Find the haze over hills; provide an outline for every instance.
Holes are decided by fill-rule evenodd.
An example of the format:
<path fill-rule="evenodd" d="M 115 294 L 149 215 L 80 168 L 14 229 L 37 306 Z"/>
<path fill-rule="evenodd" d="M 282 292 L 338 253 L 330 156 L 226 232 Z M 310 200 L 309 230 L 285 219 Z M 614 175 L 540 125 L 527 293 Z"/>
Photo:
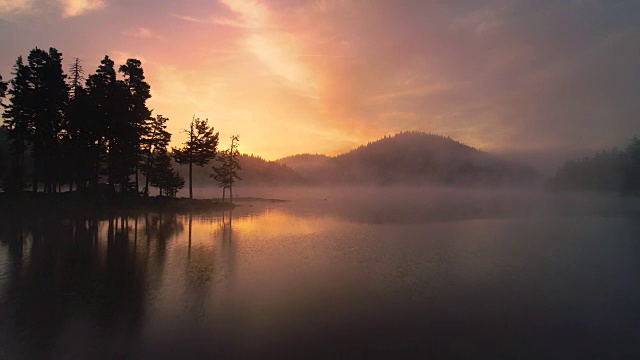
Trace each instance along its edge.
<path fill-rule="evenodd" d="M 238 175 L 243 179 L 235 185 L 241 186 L 372 185 L 438 185 L 471 186 L 521 185 L 540 180 L 540 176 L 530 167 L 479 150 L 449 138 L 437 135 L 419 132 L 403 132 L 398 134 L 382 138 L 337 156 L 328 156 L 320 154 L 300 154 L 287 157 L 274 161 L 268 161 L 258 156 L 242 154 L 240 158 L 241 169 Z M 194 166 L 194 186 L 198 187 L 215 185 L 210 177 L 212 165 L 218 165 L 216 160 L 203 167 Z M 183 177 L 188 178 L 188 166 L 173 165 Z M 6 156 L 8 150 L 0 147 L 0 157 Z M 8 171 L 8 164 L 4 160 L 0 170 Z"/>
<path fill-rule="evenodd" d="M 239 158 L 241 169 L 238 173 L 242 180 L 236 183 L 236 185 L 245 186 L 274 186 L 303 185 L 307 183 L 306 179 L 289 166 L 272 161 L 266 160 L 258 156 L 243 154 Z M 214 181 L 210 177 L 212 170 L 212 166 L 218 166 L 218 161 L 213 161 L 203 167 L 193 166 L 193 180 L 194 186 L 210 186 L 214 185 Z M 188 166 L 182 166 L 175 164 L 174 166 L 185 179 L 188 178 Z"/>
<path fill-rule="evenodd" d="M 382 138 L 335 157 L 316 154 L 300 154 L 279 159 L 277 162 L 292 168 L 312 184 L 357 184 L 380 185 L 424 185 L 429 184 L 471 186 L 488 186 L 506 184 L 522 184 L 532 182 L 539 178 L 538 174 L 531 168 L 476 149 L 447 137 L 420 132 L 403 132 L 392 136 Z"/>

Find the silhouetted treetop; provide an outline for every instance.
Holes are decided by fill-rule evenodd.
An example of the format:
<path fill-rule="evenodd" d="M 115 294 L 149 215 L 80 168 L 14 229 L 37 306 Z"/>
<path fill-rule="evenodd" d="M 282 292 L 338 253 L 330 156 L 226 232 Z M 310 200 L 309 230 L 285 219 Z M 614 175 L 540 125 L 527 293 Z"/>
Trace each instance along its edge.
<path fill-rule="evenodd" d="M 5 171 L 4 187 L 6 191 L 22 191 L 30 178 L 33 191 L 58 192 L 64 182 L 71 190 L 74 185 L 79 189 L 90 187 L 96 190 L 100 181 L 106 180 L 112 192 L 116 190 L 138 193 L 138 167 L 151 168 L 156 162 L 152 155 L 157 153 L 167 159 L 166 148 L 171 136 L 165 129 L 166 118 L 158 117 L 153 119 L 145 102 L 151 97 L 151 87 L 145 80 L 141 60 L 129 59 L 118 69 L 124 78 L 118 80 L 114 61 L 105 55 L 94 73 L 85 78 L 80 60 L 76 57 L 71 65 L 69 80 L 62 68 L 62 54 L 52 47 L 47 51 L 35 47 L 29 54 L 25 63 L 23 57 L 19 56 L 14 66 L 8 92 L 9 98 L 3 116 L 9 144 L 10 171 Z M 163 183 L 168 193 L 174 193 L 180 182 L 177 175 L 170 167 L 166 167 L 164 175 L 170 174 L 173 178 Z M 29 170 L 25 160 L 33 161 L 33 166 Z M 0 90 L 4 93 L 5 88 L 3 81 Z"/>
<path fill-rule="evenodd" d="M 189 126 L 185 131 L 188 137 L 182 148 L 172 148 L 174 158 L 177 163 L 183 165 L 188 165 L 189 171 L 189 192 L 190 198 L 193 198 L 193 165 L 202 167 L 216 157 L 219 133 L 213 133 L 214 129 L 208 125 L 208 119 L 202 120 L 194 116 Z"/>
<path fill-rule="evenodd" d="M 2 81 L 3 79 L 1 75 L 0 76 L 0 99 L 5 97 L 5 95 L 8 85 L 6 82 Z"/>

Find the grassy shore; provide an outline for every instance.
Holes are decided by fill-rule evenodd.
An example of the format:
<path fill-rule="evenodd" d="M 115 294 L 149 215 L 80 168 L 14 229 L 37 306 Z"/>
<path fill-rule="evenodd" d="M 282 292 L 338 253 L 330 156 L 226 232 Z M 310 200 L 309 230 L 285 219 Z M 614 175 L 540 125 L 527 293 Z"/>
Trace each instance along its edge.
<path fill-rule="evenodd" d="M 4 216 L 72 216 L 76 215 L 99 216 L 123 215 L 147 212 L 179 213 L 224 211 L 233 209 L 235 205 L 231 203 L 215 200 L 161 197 L 147 197 L 132 195 L 118 194 L 107 196 L 100 194 L 73 192 L 52 193 L 48 194 L 27 192 L 13 193 L 0 193 L 0 214 Z"/>

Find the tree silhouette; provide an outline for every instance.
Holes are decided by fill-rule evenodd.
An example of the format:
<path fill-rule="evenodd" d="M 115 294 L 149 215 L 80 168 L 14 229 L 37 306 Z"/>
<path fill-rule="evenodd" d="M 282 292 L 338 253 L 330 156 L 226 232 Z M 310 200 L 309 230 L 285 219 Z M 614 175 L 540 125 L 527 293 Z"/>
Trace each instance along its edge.
<path fill-rule="evenodd" d="M 0 99 L 4 98 L 8 85 L 7 83 L 2 81 L 2 77 L 0 74 Z"/>
<path fill-rule="evenodd" d="M 609 151 L 601 151 L 592 156 L 577 160 L 570 160 L 557 169 L 555 176 L 548 179 L 546 183 L 546 189 L 553 191 L 574 191 L 619 193 L 630 195 L 640 193 L 640 140 L 634 137 L 624 151 L 619 150 L 615 148 Z"/>
<path fill-rule="evenodd" d="M 66 109 L 63 139 L 64 169 L 69 179 L 69 187 L 72 191 L 74 182 L 78 188 L 85 188 L 91 177 L 93 166 L 92 162 L 93 156 L 92 146 L 95 142 L 89 125 L 91 121 L 89 106 L 86 89 L 83 87 L 84 77 L 84 72 L 80 60 L 76 58 L 70 68 L 69 101 Z"/>
<path fill-rule="evenodd" d="M 128 107 L 127 130 L 123 135 L 122 144 L 126 149 L 123 155 L 127 154 L 125 161 L 133 163 L 135 175 L 135 186 L 136 192 L 139 191 L 139 181 L 138 177 L 139 161 L 139 155 L 142 149 L 140 138 L 143 134 L 145 130 L 145 123 L 151 116 L 151 112 L 146 105 L 146 101 L 151 97 L 150 86 L 145 80 L 144 72 L 141 66 L 141 61 L 136 59 L 128 59 L 125 64 L 120 66 L 119 70 L 124 76 L 124 83 L 129 91 Z"/>
<path fill-rule="evenodd" d="M 7 129 L 7 136 L 10 142 L 11 170 L 4 181 L 4 185 L 5 191 L 20 191 L 24 189 L 25 183 L 24 175 L 25 169 L 25 157 L 28 146 L 28 141 L 32 126 L 30 119 L 31 115 L 29 110 L 30 94 L 30 86 L 29 82 L 30 72 L 28 66 L 25 65 L 21 56 L 19 56 L 13 68 L 13 78 L 10 82 L 11 86 L 8 92 L 10 99 L 9 105 L 2 104 L 5 109 L 3 114 L 4 122 L 3 126 Z"/>
<path fill-rule="evenodd" d="M 11 83 L 12 87 L 9 93 L 11 97 L 11 103 L 6 107 L 4 115 L 5 125 L 9 131 L 9 136 L 12 141 L 12 149 L 14 160 L 14 172 L 13 179 L 8 181 L 10 189 L 22 190 L 24 183 L 24 159 L 28 144 L 32 146 L 33 169 L 33 177 L 32 184 L 34 192 L 38 190 L 39 180 L 43 180 L 45 192 L 53 192 L 60 183 L 61 173 L 60 168 L 62 156 L 61 137 L 63 130 L 63 117 L 68 98 L 68 89 L 65 80 L 66 76 L 62 69 L 62 54 L 52 47 L 48 52 L 34 47 L 29 54 L 26 66 L 20 56 L 14 68 L 14 78 Z"/>
<path fill-rule="evenodd" d="M 119 186 L 121 191 L 128 191 L 131 186 L 129 179 L 134 172 L 137 160 L 137 139 L 138 127 L 130 122 L 130 108 L 129 103 L 130 93 L 124 81 L 117 80 L 113 61 L 106 55 L 95 74 L 90 75 L 87 84 L 91 101 L 94 108 L 94 115 L 98 123 L 98 133 L 102 135 L 98 141 L 99 153 L 96 163 L 96 169 L 99 176 L 101 167 L 100 162 L 100 155 L 105 154 L 106 158 L 106 173 L 108 181 L 112 188 Z"/>
<path fill-rule="evenodd" d="M 625 187 L 624 191 L 631 194 L 638 193 L 640 192 L 640 141 L 638 138 L 634 137 L 629 144 L 626 149 L 627 159 L 625 173 Z"/>
<path fill-rule="evenodd" d="M 211 159 L 215 158 L 218 142 L 219 133 L 213 133 L 213 127 L 208 126 L 208 119 L 202 120 L 194 116 L 190 124 L 189 129 L 184 130 L 188 134 L 188 138 L 183 147 L 178 149 L 172 148 L 176 162 L 182 165 L 188 164 L 189 168 L 189 198 L 193 198 L 192 184 L 193 172 L 193 164 L 201 167 L 209 163 Z"/>
<path fill-rule="evenodd" d="M 183 187 L 185 182 L 178 172 L 173 170 L 171 162 L 171 158 L 167 153 L 166 148 L 156 148 L 152 157 L 153 162 L 148 170 L 149 183 L 153 186 L 158 188 L 160 197 L 163 195 L 171 197 L 175 197 L 179 189 Z"/>
<path fill-rule="evenodd" d="M 230 202 L 233 202 L 233 195 L 232 188 L 236 180 L 241 180 L 241 179 L 237 172 L 241 169 L 239 162 L 239 157 L 240 155 L 238 150 L 239 136 L 237 135 L 230 136 L 231 142 L 229 149 L 222 151 L 220 155 L 216 160 L 221 163 L 219 167 L 213 166 L 213 174 L 210 175 L 223 190 L 223 203 L 225 200 L 226 189 L 229 189 L 230 195 Z"/>
<path fill-rule="evenodd" d="M 150 178 L 154 169 L 154 156 L 158 151 L 162 151 L 166 154 L 168 145 L 171 139 L 171 134 L 166 129 L 166 124 L 169 119 L 158 114 L 155 118 L 151 118 L 145 122 L 141 141 L 143 152 L 143 159 L 142 170 L 145 175 L 145 184 L 144 193 L 147 197 L 149 193 L 149 184 Z"/>
<path fill-rule="evenodd" d="M 0 146 L 0 189 L 3 188 L 3 180 L 6 169 L 5 166 L 6 162 L 4 149 Z M 5 96 L 7 88 L 7 83 L 2 81 L 2 77 L 0 74 L 0 102 Z M 2 131 L 4 129 L 0 128 L 0 145 L 4 145 L 5 141 Z"/>
<path fill-rule="evenodd" d="M 162 194 L 172 196 L 184 185 L 184 179 L 173 169 L 171 156 L 167 150 L 172 135 L 166 130 L 167 118 L 160 115 L 153 118 L 145 102 L 151 97 L 150 86 L 145 80 L 141 62 L 136 59 L 129 59 L 117 69 L 123 79 L 118 79 L 114 62 L 106 55 L 95 72 L 86 78 L 80 59 L 75 58 L 69 68 L 69 77 L 62 70 L 62 54 L 52 47 L 47 51 L 35 47 L 25 60 L 20 56 L 13 67 L 12 78 L 8 85 L 0 76 L 0 98 L 8 97 L 8 101 L 1 103 L 4 108 L 2 130 L 2 158 L 11 159 L 9 168 L 1 161 L 4 191 L 22 191 L 29 183 L 35 192 L 43 188 L 45 192 L 61 191 L 63 183 L 69 185 L 69 190 L 92 187 L 97 190 L 100 181 L 106 178 L 112 192 L 116 190 L 123 192 L 134 190 L 131 180 L 135 174 L 135 194 L 139 194 L 138 171 L 142 170 L 145 176 L 144 193 L 148 195 L 149 185 L 158 186 Z M 207 121 L 194 118 L 186 131 L 189 137 L 182 148 L 174 150 L 173 156 L 178 164 L 189 164 L 190 196 L 193 199 L 193 165 L 203 166 L 216 156 L 218 136 Z"/>
<path fill-rule="evenodd" d="M 62 156 L 60 137 L 63 127 L 64 112 L 68 99 L 68 87 L 65 81 L 66 77 L 62 68 L 62 54 L 52 47 L 49 52 L 36 48 L 30 52 L 28 59 L 28 65 L 30 69 L 30 80 L 32 101 L 29 102 L 33 116 L 33 132 L 32 136 L 34 169 L 33 184 L 33 191 L 36 192 L 39 180 L 43 180 L 45 192 L 55 192 L 60 179 L 59 169 Z"/>

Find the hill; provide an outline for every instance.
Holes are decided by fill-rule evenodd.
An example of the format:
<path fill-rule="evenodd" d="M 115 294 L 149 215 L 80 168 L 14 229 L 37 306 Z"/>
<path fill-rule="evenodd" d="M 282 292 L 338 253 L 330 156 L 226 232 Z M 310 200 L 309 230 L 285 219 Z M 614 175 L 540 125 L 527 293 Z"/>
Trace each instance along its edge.
<path fill-rule="evenodd" d="M 288 166 L 293 169 L 302 176 L 312 182 L 327 182 L 330 180 L 332 171 L 334 168 L 335 158 L 320 154 L 299 154 L 290 156 L 276 160 L 277 163 Z"/>
<path fill-rule="evenodd" d="M 559 192 L 565 191 L 586 192 L 619 193 L 625 195 L 640 195 L 640 140 L 634 137 L 624 150 L 614 148 L 609 151 L 603 150 L 591 156 L 576 160 L 570 160 L 557 169 L 555 176 L 549 178 L 546 183 L 546 189 Z"/>
<path fill-rule="evenodd" d="M 392 136 L 377 140 L 335 157 L 304 154 L 281 159 L 277 161 L 290 166 L 314 183 L 368 184 L 373 185 L 423 185 L 428 184 L 474 186 L 488 186 L 506 184 L 521 184 L 535 180 L 538 176 L 531 168 L 512 162 L 476 149 L 447 137 L 420 132 L 403 132 Z"/>
<path fill-rule="evenodd" d="M 303 177 L 290 167 L 273 161 L 268 161 L 257 156 L 252 155 L 242 154 L 239 159 L 242 169 L 238 172 L 242 180 L 237 183 L 240 186 L 268 186 L 291 185 L 302 185 L 307 183 Z M 212 172 L 212 165 L 218 165 L 218 161 L 213 161 L 203 167 L 193 166 L 193 177 L 194 186 L 203 187 L 214 186 L 214 181 L 209 176 Z M 188 166 L 181 166 L 174 163 L 174 168 L 186 179 L 188 179 Z"/>

